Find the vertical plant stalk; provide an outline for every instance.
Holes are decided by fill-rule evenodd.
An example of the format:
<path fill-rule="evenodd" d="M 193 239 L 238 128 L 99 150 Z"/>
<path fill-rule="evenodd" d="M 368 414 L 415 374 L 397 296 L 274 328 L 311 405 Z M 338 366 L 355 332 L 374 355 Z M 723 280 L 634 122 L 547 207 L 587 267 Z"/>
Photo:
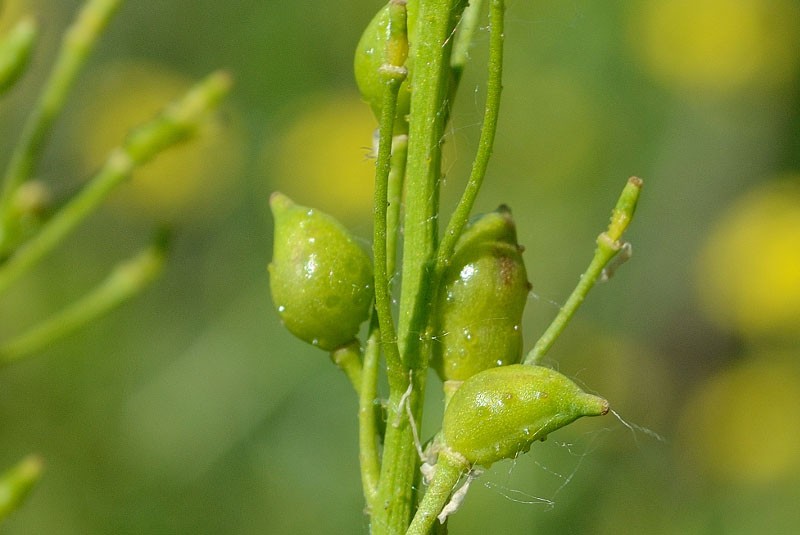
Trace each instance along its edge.
<path fill-rule="evenodd" d="M 476 199 L 484 180 L 495 139 L 499 114 L 502 85 L 504 42 L 504 15 L 505 9 L 504 0 L 491 0 L 489 13 L 490 21 L 490 34 L 487 91 L 483 124 L 480 135 L 477 152 L 473 163 L 470 176 L 461 198 L 449 221 L 437 251 L 436 266 L 437 282 L 449 262 L 458 239 L 470 216 Z"/>
<path fill-rule="evenodd" d="M 599 235 L 596 241 L 597 245 L 594 255 L 589 265 L 581 277 L 579 282 L 555 318 L 526 357 L 523 363 L 534 365 L 540 362 L 566 327 L 609 263 L 622 248 L 621 238 L 633 217 L 643 183 L 639 177 L 631 177 L 624 188 L 613 211 L 608 229 Z"/>
<path fill-rule="evenodd" d="M 399 348 L 407 375 L 390 388 L 387 426 L 378 494 L 371 524 L 372 533 L 377 535 L 403 533 L 409 524 L 413 508 L 414 485 L 418 461 L 411 424 L 407 411 L 414 415 L 415 423 L 421 421 L 421 404 L 430 353 L 430 337 L 427 328 L 431 296 L 427 274 L 436 247 L 437 235 L 441 147 L 446 114 L 453 30 L 466 2 L 462 0 L 427 0 L 419 3 L 416 24 L 416 38 L 411 50 L 414 60 L 414 88 L 411 95 L 404 223 L 404 245 L 398 331 Z"/>
<path fill-rule="evenodd" d="M 39 232 L 15 252 L 0 268 L 0 294 L 4 291 L 17 279 L 48 253 L 71 231 L 100 205 L 111 191 L 128 177 L 134 169 L 150 160 L 160 152 L 190 136 L 209 110 L 213 109 L 230 89 L 231 79 L 227 73 L 215 72 L 197 84 L 182 98 L 166 108 L 157 118 L 133 131 L 121 146 L 112 151 L 103 167 L 88 183 L 41 228 Z"/>
<path fill-rule="evenodd" d="M 166 235 L 157 238 L 155 243 L 134 257 L 118 265 L 100 285 L 83 297 L 49 319 L 5 344 L 0 345 L 0 367 L 32 354 L 54 341 L 101 317 L 138 293 L 160 275 L 163 269 L 166 254 L 167 242 Z"/>
<path fill-rule="evenodd" d="M 377 320 L 374 314 L 370 327 L 370 333 L 365 347 L 362 371 L 362 382 L 359 394 L 359 411 L 358 415 L 359 429 L 359 460 L 363 491 L 368 513 L 371 515 L 376 506 L 375 500 L 377 495 L 380 475 L 380 462 L 378 444 L 380 438 L 377 424 L 376 403 L 378 394 L 377 389 L 380 355 L 380 331 L 377 325 Z"/>
<path fill-rule="evenodd" d="M 451 64 L 454 77 L 454 84 L 458 85 L 469 58 L 469 50 L 472 44 L 475 33 L 479 26 L 481 11 L 483 4 L 483 0 L 470 0 L 463 13 L 453 50 Z"/>
<path fill-rule="evenodd" d="M 379 75 L 384 85 L 380 122 L 374 193 L 374 232 L 373 239 L 374 261 L 375 305 L 381 336 L 381 344 L 386 357 L 387 373 L 390 389 L 402 388 L 405 372 L 398 347 L 397 338 L 391 306 L 392 301 L 389 287 L 387 237 L 388 183 L 391 170 L 392 137 L 399 89 L 408 74 L 405 66 L 408 50 L 405 1 L 394 0 L 390 3 L 389 18 L 389 34 L 386 46 L 386 61 L 380 68 Z"/>
<path fill-rule="evenodd" d="M 388 179 L 386 232 L 387 250 L 387 274 L 391 282 L 396 270 L 397 253 L 398 249 L 397 244 L 400 231 L 400 223 L 403 188 L 406 168 L 408 138 L 406 134 L 395 135 L 392 145 L 391 168 Z"/>
<path fill-rule="evenodd" d="M 5 175 L 2 193 L 0 197 L 0 248 L 7 238 L 5 234 L 9 223 L 8 219 L 13 193 L 20 184 L 30 178 L 35 164 L 56 117 L 63 108 L 67 95 L 73 84 L 77 75 L 104 29 L 113 15 L 121 5 L 122 0 L 89 0 L 82 9 L 75 21 L 65 34 L 62 46 L 51 73 L 31 114 L 24 125 L 18 144 L 13 153 Z"/>

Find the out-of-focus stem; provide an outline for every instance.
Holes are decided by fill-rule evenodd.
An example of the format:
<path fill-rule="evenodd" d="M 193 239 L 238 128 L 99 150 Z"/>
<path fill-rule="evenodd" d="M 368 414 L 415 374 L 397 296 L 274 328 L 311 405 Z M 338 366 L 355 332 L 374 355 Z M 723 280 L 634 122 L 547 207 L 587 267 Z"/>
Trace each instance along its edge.
<path fill-rule="evenodd" d="M 102 169 L 27 242 L 14 253 L 0 268 L 0 294 L 4 291 L 17 279 L 48 253 L 70 232 L 102 203 L 110 192 L 127 178 L 135 168 L 145 163 L 167 148 L 187 138 L 193 133 L 208 111 L 216 107 L 221 99 L 230 90 L 231 80 L 227 73 L 215 72 L 197 84 L 181 99 L 168 106 L 158 117 L 131 132 L 123 145 L 112 151 Z"/>

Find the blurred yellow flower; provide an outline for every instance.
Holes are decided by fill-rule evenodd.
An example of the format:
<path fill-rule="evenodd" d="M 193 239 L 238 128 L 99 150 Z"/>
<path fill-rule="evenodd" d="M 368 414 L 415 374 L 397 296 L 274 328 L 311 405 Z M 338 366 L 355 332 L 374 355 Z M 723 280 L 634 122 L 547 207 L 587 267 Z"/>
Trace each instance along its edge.
<path fill-rule="evenodd" d="M 712 475 L 725 480 L 765 484 L 796 476 L 800 467 L 800 418 L 796 415 L 800 404 L 800 374 L 796 353 L 785 358 L 775 355 L 755 357 L 726 370 L 711 378 L 686 400 L 679 424 L 679 439 L 676 444 L 682 454 L 695 465 L 689 469 L 699 468 Z"/>
<path fill-rule="evenodd" d="M 316 97 L 303 96 L 302 108 L 292 115 L 293 120 L 284 133 L 276 149 L 270 144 L 265 149 L 264 163 L 274 180 L 273 186 L 302 204 L 323 210 L 346 222 L 362 222 L 371 213 L 375 167 L 375 160 L 370 156 L 373 133 L 377 125 L 368 106 L 355 93 L 320 95 Z"/>
<path fill-rule="evenodd" d="M 769 86 L 792 80 L 800 65 L 800 3 L 793 0 L 646 0 L 630 19 L 631 45 L 654 76 L 667 85 L 682 89 L 724 91 L 753 84 Z"/>
<path fill-rule="evenodd" d="M 219 116 L 211 116 L 189 141 L 170 148 L 136 171 L 131 181 L 122 187 L 114 198 L 115 206 L 135 217 L 159 218 L 171 221 L 188 219 L 195 220 L 208 219 L 210 214 L 218 213 L 231 204 L 227 190 L 241 167 L 243 142 L 241 132 L 232 126 L 228 116 L 225 122 Z M 106 67 L 87 84 L 87 88 L 80 96 L 74 135 L 74 151 L 78 151 L 83 172 L 88 176 L 102 164 L 111 149 L 120 144 L 129 130 L 153 118 L 163 107 L 181 96 L 193 84 L 193 80 L 160 65 L 133 61 L 112 64 Z"/>
<path fill-rule="evenodd" d="M 716 224 L 699 256 L 697 274 L 697 282 L 701 303 L 710 318 L 725 327 L 745 335 L 776 335 L 800 338 L 800 185 L 799 177 L 779 183 L 771 183 L 751 191 L 732 205 Z"/>

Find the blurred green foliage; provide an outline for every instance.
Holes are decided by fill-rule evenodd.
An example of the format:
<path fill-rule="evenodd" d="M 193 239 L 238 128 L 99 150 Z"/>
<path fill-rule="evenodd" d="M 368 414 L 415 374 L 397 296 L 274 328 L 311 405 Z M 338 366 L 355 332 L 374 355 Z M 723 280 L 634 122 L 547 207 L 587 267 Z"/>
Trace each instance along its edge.
<path fill-rule="evenodd" d="M 485 212 L 504 202 L 513 207 L 533 290 L 523 326 L 528 345 L 544 329 L 584 268 L 624 178 L 634 173 L 646 179 L 642 201 L 629 234 L 635 256 L 609 283 L 597 288 L 548 357 L 562 371 L 605 397 L 626 422 L 656 431 L 664 442 L 608 416 L 563 430 L 516 462 L 500 463 L 474 485 L 463 508 L 449 522 L 454 533 L 790 533 L 800 523 L 800 430 L 796 413 L 800 394 L 799 202 L 796 193 L 781 194 L 780 214 L 753 232 L 747 199 L 764 199 L 753 192 L 800 183 L 800 8 L 794 0 L 512 2 L 506 15 L 507 73 L 496 149 L 478 209 Z M 138 195 L 136 178 L 46 261 L 0 300 L 0 337 L 4 338 L 80 296 L 162 219 L 178 225 L 175 247 L 163 278 L 137 300 L 38 356 L 0 371 L 0 466 L 9 467 L 30 451 L 45 458 L 47 472 L 24 507 L 0 529 L 2 534 L 53 533 L 366 533 L 357 468 L 356 402 L 346 381 L 321 352 L 296 341 L 281 327 L 268 297 L 266 266 L 272 246 L 267 194 L 276 188 L 345 220 L 365 240 L 370 234 L 369 154 L 372 134 L 367 107 L 355 108 L 350 54 L 379 1 L 312 2 L 139 0 L 121 8 L 83 74 L 37 173 L 59 199 L 74 190 L 92 169 L 92 138 L 81 128 L 114 109 L 115 96 L 132 108 L 144 107 L 146 89 L 125 96 L 125 87 L 161 89 L 164 102 L 180 94 L 180 83 L 222 66 L 234 74 L 237 85 L 205 147 L 161 171 L 164 191 L 187 169 L 192 179 L 177 203 L 159 211 L 158 187 Z M 62 32 L 80 3 L 76 0 L 6 0 L 0 26 L 4 31 L 25 12 L 38 15 L 42 37 L 27 75 L 0 104 L 0 161 L 6 161 L 23 119 L 52 60 Z M 448 132 L 444 206 L 452 206 L 467 173 L 482 110 L 486 34 L 478 36 Z M 778 329 L 727 319 L 747 304 L 781 321 Z M 708 262 L 708 251 L 723 251 L 729 261 Z M 108 72 L 118 81 L 100 98 Z M 119 122 L 137 122 L 118 109 Z M 119 66 L 150 65 L 134 72 Z"/>

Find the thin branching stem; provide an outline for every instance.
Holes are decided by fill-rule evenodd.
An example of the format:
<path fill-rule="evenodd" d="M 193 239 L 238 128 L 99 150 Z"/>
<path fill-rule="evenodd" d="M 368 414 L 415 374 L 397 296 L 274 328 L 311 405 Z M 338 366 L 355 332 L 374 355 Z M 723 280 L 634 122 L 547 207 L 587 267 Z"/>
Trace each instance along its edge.
<path fill-rule="evenodd" d="M 130 176 L 132 171 L 169 147 L 191 136 L 208 111 L 214 108 L 231 87 L 231 77 L 225 72 L 215 72 L 197 84 L 181 99 L 166 108 L 157 118 L 133 131 L 122 145 L 113 151 L 100 171 L 29 240 L 12 255 L 0 268 L 0 294 L 12 283 L 40 260 L 56 246 L 81 222 L 98 208 L 112 190 Z"/>
<path fill-rule="evenodd" d="M 490 38 L 487 89 L 483 123 L 476 154 L 469 179 L 461 198 L 449 221 L 437 251 L 435 273 L 440 274 L 447 265 L 460 235 L 468 220 L 485 177 L 496 134 L 502 88 L 503 57 L 504 49 L 504 15 L 505 9 L 504 0 L 490 0 Z"/>
<path fill-rule="evenodd" d="M 56 118 L 62 109 L 79 71 L 111 18 L 121 5 L 122 0 L 89 0 L 81 10 L 75 21 L 65 34 L 62 45 L 52 71 L 32 112 L 26 121 L 4 177 L 3 189 L 0 195 L 0 246 L 6 240 L 5 229 L 9 223 L 8 218 L 13 194 L 19 185 L 30 177 L 48 135 Z"/>
<path fill-rule="evenodd" d="M 552 322 L 526 357 L 524 363 L 533 365 L 539 363 L 566 327 L 611 260 L 615 257 L 622 247 L 621 238 L 633 216 L 642 186 L 642 180 L 637 177 L 631 177 L 624 188 L 612 213 L 611 221 L 607 230 L 599 235 L 593 258 L 566 302 Z"/>
<path fill-rule="evenodd" d="M 405 373 L 400 355 L 392 310 L 392 302 L 389 284 L 387 240 L 387 221 L 389 178 L 392 168 L 391 161 L 393 130 L 399 89 L 408 74 L 404 65 L 407 55 L 406 13 L 404 4 L 394 2 L 390 7 L 390 21 L 386 60 L 379 73 L 384 85 L 380 122 L 374 193 L 374 230 L 373 241 L 374 261 L 375 307 L 381 334 L 382 348 L 386 357 L 388 378 L 391 388 L 399 388 L 404 381 Z"/>
<path fill-rule="evenodd" d="M 377 319 L 373 314 L 373 320 L 370 325 L 370 333 L 365 347 L 362 370 L 362 382 L 359 394 L 359 457 L 363 492 L 368 510 L 372 511 L 376 506 L 375 499 L 377 495 L 380 472 L 380 459 L 378 445 L 380 438 L 377 423 L 377 418 L 380 413 L 377 403 L 377 387 L 380 357 L 380 333 L 377 323 Z"/>
<path fill-rule="evenodd" d="M 53 342 L 71 333 L 106 314 L 139 293 L 161 274 L 165 261 L 167 241 L 164 234 L 160 234 L 153 244 L 133 257 L 121 263 L 114 268 L 104 281 L 84 296 L 53 316 L 6 343 L 0 346 L 0 367 L 31 355 Z"/>

